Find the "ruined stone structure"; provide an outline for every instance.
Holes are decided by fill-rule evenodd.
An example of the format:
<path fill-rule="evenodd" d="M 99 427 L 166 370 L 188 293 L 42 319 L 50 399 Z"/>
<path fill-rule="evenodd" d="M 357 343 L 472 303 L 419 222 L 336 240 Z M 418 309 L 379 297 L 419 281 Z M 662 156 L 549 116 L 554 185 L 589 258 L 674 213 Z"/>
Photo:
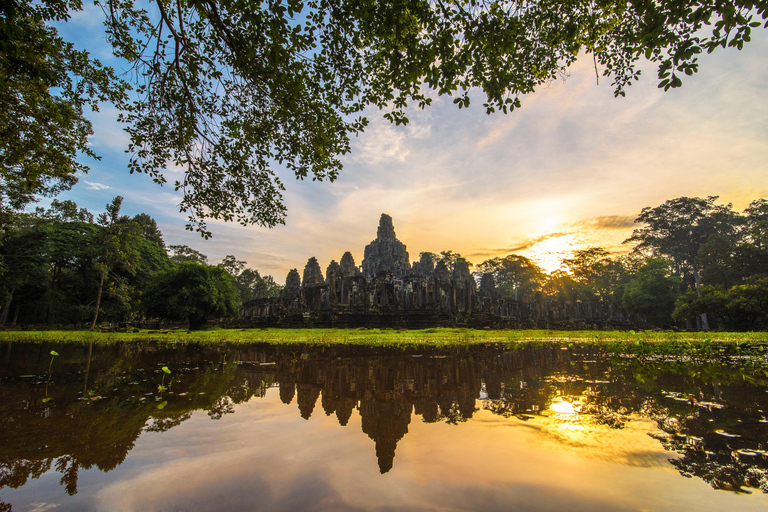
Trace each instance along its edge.
<path fill-rule="evenodd" d="M 373 279 L 384 273 L 391 273 L 397 278 L 402 278 L 411 273 L 411 267 L 406 246 L 396 238 L 392 218 L 386 214 L 382 214 L 380 220 L 376 239 L 365 247 L 362 268 L 363 274 L 369 279 Z"/>
<path fill-rule="evenodd" d="M 482 275 L 480 291 L 466 261 L 461 258 L 452 261 L 444 259 L 435 263 L 433 253 L 423 253 L 419 261 L 410 264 L 406 246 L 397 239 L 391 217 L 382 213 L 376 239 L 365 247 L 362 271 L 357 267 L 351 252 L 345 252 L 338 263 L 334 260 L 327 266 L 325 279 L 316 258 L 310 257 L 305 266 L 302 279 L 296 269 L 291 270 L 286 279 L 286 284 L 279 298 L 259 298 L 244 304 L 242 311 L 242 324 L 257 326 L 276 326 L 397 327 L 422 328 L 445 325 L 465 325 L 475 327 L 534 327 L 581 328 L 615 326 L 618 315 L 599 303 L 557 301 L 540 293 L 528 302 L 498 298 L 492 275 Z"/>
<path fill-rule="evenodd" d="M 325 282 L 319 263 L 315 257 L 311 257 L 305 266 L 303 276 L 302 283 L 304 287 L 319 285 Z"/>
<path fill-rule="evenodd" d="M 286 300 L 291 300 L 297 298 L 299 295 L 301 283 L 301 279 L 298 273 L 298 269 L 292 269 L 287 276 L 284 288 L 282 290 L 281 297 Z"/>
<path fill-rule="evenodd" d="M 357 275 L 360 273 L 355 263 L 354 258 L 351 253 L 349 251 L 345 252 L 340 261 L 340 268 L 342 277 L 352 277 Z"/>

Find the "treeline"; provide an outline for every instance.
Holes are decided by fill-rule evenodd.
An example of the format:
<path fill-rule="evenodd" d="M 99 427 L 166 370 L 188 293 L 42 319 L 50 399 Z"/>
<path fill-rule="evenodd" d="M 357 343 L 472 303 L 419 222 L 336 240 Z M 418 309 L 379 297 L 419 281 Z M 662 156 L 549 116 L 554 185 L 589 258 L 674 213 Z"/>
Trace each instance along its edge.
<path fill-rule="evenodd" d="M 184 245 L 166 246 L 156 221 L 144 213 L 131 217 L 121 214 L 122 198 L 118 196 L 106 208 L 106 212 L 96 217 L 71 201 L 53 201 L 49 209 L 38 208 L 33 214 L 25 213 L 3 218 L 0 240 L 0 326 L 11 324 L 78 324 L 93 328 L 100 322 L 119 324 L 157 319 L 188 323 L 191 328 L 199 328 L 210 318 L 237 317 L 240 304 L 255 298 L 277 296 L 280 288 L 270 276 L 260 276 L 257 270 L 246 268 L 246 263 L 229 255 L 218 265 L 210 265 L 206 256 Z"/>
<path fill-rule="evenodd" d="M 279 297 L 281 288 L 270 276 L 261 276 L 231 255 L 216 265 L 210 265 L 206 256 L 184 245 L 166 246 L 156 222 L 145 213 L 131 217 L 119 214 L 123 198 L 116 197 L 97 218 L 71 201 L 53 201 L 49 209 L 6 217 L 0 224 L 0 324 L 76 324 L 93 327 L 101 321 L 117 324 L 158 319 L 189 323 L 191 328 L 200 328 L 207 320 L 238 317 L 240 305 L 257 298 Z M 561 270 L 546 274 L 531 259 L 515 254 L 487 260 L 474 267 L 479 296 L 527 303 L 547 297 L 563 301 L 596 302 L 632 324 L 645 327 L 744 330 L 768 330 L 768 199 L 756 199 L 742 212 L 716 202 L 717 196 L 703 198 L 682 197 L 642 210 L 636 219 L 639 227 L 625 243 L 634 245 L 628 256 L 613 257 L 600 246 L 578 250 L 562 262 Z M 414 274 L 430 273 L 448 279 L 459 271 L 468 274 L 471 263 L 456 253 L 447 250 L 439 254 L 424 252 L 413 266 Z"/>
<path fill-rule="evenodd" d="M 547 275 L 532 261 L 522 256 L 514 255 L 487 260 L 476 266 L 480 293 L 493 291 L 496 296 L 511 300 L 532 301 L 540 294 L 571 301 L 596 301 L 625 314 L 632 323 L 649 327 L 671 327 L 740 330 L 765 330 L 768 326 L 768 200 L 756 199 L 741 213 L 733 210 L 732 205 L 716 205 L 717 195 L 705 198 L 679 197 L 657 206 L 644 208 L 634 222 L 641 225 L 625 243 L 635 245 L 630 254 L 612 258 L 607 251 L 598 247 L 574 251 L 572 257 L 564 260 L 560 270 Z"/>

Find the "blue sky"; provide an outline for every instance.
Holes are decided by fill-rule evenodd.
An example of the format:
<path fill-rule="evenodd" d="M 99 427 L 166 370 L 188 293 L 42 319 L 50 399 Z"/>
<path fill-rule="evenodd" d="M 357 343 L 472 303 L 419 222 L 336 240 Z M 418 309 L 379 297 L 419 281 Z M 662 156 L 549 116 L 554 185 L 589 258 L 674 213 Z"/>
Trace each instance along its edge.
<path fill-rule="evenodd" d="M 683 88 L 664 92 L 656 87 L 655 68 L 647 66 L 640 81 L 628 89 L 626 98 L 615 98 L 608 79 L 596 85 L 591 59 L 581 59 L 567 78 L 522 99 L 522 108 L 510 114 L 486 115 L 478 92 L 469 109 L 458 110 L 449 98 L 437 98 L 429 109 L 409 112 L 410 125 L 399 128 L 382 119 L 378 111 L 370 111 L 371 127 L 352 142 L 352 153 L 344 157 L 344 169 L 336 182 L 296 181 L 283 170 L 277 170 L 286 183 L 287 225 L 269 229 L 210 221 L 213 238 L 207 241 L 184 229 L 187 217 L 178 211 L 179 196 L 169 187 L 158 187 L 147 176 L 128 174 L 127 136 L 116 121 L 117 111 L 108 105 L 92 116 L 95 132 L 90 141 L 102 160 L 86 162 L 92 169 L 73 189 L 59 196 L 99 213 L 115 194 L 124 196 L 124 214 L 148 213 L 158 221 L 167 244 L 186 244 L 208 255 L 213 263 L 230 253 L 281 283 L 291 268 L 302 268 L 310 256 L 317 257 L 323 269 L 349 249 L 359 265 L 365 245 L 374 238 L 380 213 L 392 215 L 398 238 L 407 245 L 412 261 L 423 251 L 453 250 L 475 262 L 516 252 L 533 258 L 549 271 L 573 248 L 599 245 L 617 253 L 628 249 L 620 243 L 631 234 L 634 218 L 644 206 L 656 206 L 671 197 L 716 195 L 741 211 L 751 200 L 768 196 L 768 101 L 765 92 L 768 81 L 768 32 L 759 29 L 742 51 L 725 50 L 700 57 L 700 72 L 684 81 Z M 121 70 L 125 65 L 113 59 L 104 38 L 100 11 L 90 6 L 63 27 L 61 32 L 109 64 Z"/>

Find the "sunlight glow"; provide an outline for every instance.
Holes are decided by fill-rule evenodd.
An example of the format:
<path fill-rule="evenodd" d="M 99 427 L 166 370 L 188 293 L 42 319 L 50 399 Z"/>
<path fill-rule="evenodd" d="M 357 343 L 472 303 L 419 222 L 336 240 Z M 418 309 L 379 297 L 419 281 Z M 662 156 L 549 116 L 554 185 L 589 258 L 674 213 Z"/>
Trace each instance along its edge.
<path fill-rule="evenodd" d="M 549 409 L 557 413 L 564 414 L 572 414 L 576 413 L 573 403 L 562 400 L 558 400 L 549 405 Z"/>
<path fill-rule="evenodd" d="M 561 263 L 563 259 L 571 256 L 574 250 L 583 248 L 576 238 L 574 234 L 564 234 L 542 239 L 522 254 L 532 260 L 546 272 L 551 273 L 561 268 Z"/>

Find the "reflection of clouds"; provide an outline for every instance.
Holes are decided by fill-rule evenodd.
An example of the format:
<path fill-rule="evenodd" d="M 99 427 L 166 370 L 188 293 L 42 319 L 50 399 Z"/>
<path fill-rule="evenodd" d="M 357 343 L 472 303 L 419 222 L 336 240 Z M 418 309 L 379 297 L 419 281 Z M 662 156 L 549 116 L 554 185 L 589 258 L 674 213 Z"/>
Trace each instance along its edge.
<path fill-rule="evenodd" d="M 646 493 L 657 483 L 653 476 L 629 484 L 630 467 L 622 468 L 608 457 L 595 457 L 594 448 L 563 451 L 563 445 L 555 444 L 541 417 L 533 425 L 479 411 L 474 419 L 458 426 L 411 421 L 408 435 L 399 443 L 396 466 L 386 475 L 379 474 L 371 440 L 361 433 L 360 417 L 354 412 L 347 427 L 339 427 L 335 416 L 313 415 L 309 421 L 300 420 L 295 406 L 280 405 L 276 389 L 270 389 L 265 399 L 236 406 L 236 413 L 213 422 L 200 413 L 176 428 L 161 434 L 143 434 L 123 467 L 132 473 L 121 481 L 104 486 L 97 495 L 96 508 L 114 510 L 435 510 L 632 510 L 640 503 L 647 503 L 647 495 L 627 491 L 633 484 Z M 640 433 L 635 434 L 654 447 L 654 455 L 664 461 L 665 454 L 655 441 Z M 637 454 L 637 444 L 624 445 L 625 455 Z M 147 463 L 142 467 L 132 466 L 131 460 Z"/>
<path fill-rule="evenodd" d="M 58 504 L 48 503 L 32 503 L 29 505 L 33 508 L 28 509 L 28 512 L 44 512 L 58 507 Z"/>
<path fill-rule="evenodd" d="M 551 446 L 561 450 L 568 450 L 581 457 L 599 460 L 627 467 L 668 468 L 668 454 L 660 449 L 657 441 L 646 434 L 657 430 L 655 422 L 647 418 L 635 417 L 625 423 L 623 429 L 613 429 L 598 423 L 593 415 L 581 414 L 576 410 L 570 413 L 564 409 L 555 410 L 559 404 L 568 404 L 568 402 L 558 402 L 550 405 L 550 410 L 544 411 L 545 420 L 537 420 L 538 442 L 543 446 Z"/>

